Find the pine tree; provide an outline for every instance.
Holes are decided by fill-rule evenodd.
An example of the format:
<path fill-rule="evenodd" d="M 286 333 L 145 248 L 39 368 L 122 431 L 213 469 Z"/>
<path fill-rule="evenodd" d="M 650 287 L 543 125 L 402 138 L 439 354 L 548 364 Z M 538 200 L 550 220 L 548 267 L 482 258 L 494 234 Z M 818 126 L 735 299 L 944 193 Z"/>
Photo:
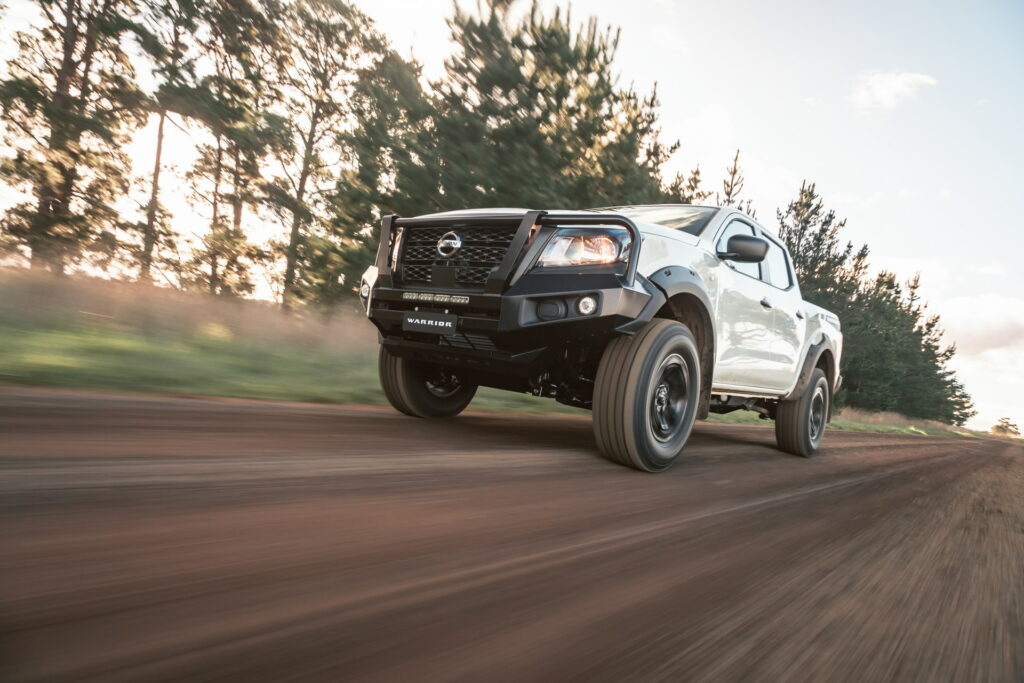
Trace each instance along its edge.
<path fill-rule="evenodd" d="M 735 207 L 752 217 L 756 219 L 756 212 L 752 207 L 751 199 L 741 200 L 740 196 L 745 183 L 745 179 L 739 165 L 740 150 L 738 148 L 726 172 L 726 176 L 723 182 L 723 188 L 721 193 L 716 193 L 716 205 L 723 207 Z"/>
<path fill-rule="evenodd" d="M 439 95 L 437 134 L 441 190 L 449 207 L 480 206 L 591 206 L 656 200 L 661 197 L 661 167 L 676 145 L 663 145 L 658 138 L 656 93 L 644 96 L 618 85 L 613 65 L 618 43 L 618 32 L 600 28 L 595 18 L 574 29 L 571 16 L 557 9 L 545 17 L 535 3 L 524 17 L 515 20 L 509 11 L 510 1 L 490 0 L 473 15 L 458 8 L 448 24 L 457 49 L 446 65 L 447 76 L 434 86 Z"/>
<path fill-rule="evenodd" d="M 144 98 L 136 86 L 133 67 L 122 46 L 122 38 L 132 27 L 131 19 L 137 7 L 132 0 L 34 0 L 41 12 L 41 24 L 16 34 L 17 55 L 7 63 L 8 77 L 0 83 L 0 105 L 6 124 L 5 143 L 15 154 L 0 164 L 0 178 L 13 187 L 30 192 L 32 199 L 12 207 L 1 220 L 7 246 L 28 256 L 33 268 L 46 268 L 59 273 L 89 255 L 99 264 L 109 262 L 118 246 L 116 235 L 122 224 L 113 203 L 127 191 L 129 164 L 122 148 L 131 132 L 145 121 Z"/>
<path fill-rule="evenodd" d="M 188 258 L 177 267 L 184 286 L 202 289 L 214 294 L 241 295 L 251 293 L 255 288 L 251 267 L 266 261 L 270 255 L 266 250 L 251 243 L 243 224 L 245 212 L 256 208 L 263 199 L 263 162 L 274 143 L 282 138 L 280 118 L 268 113 L 268 105 L 280 97 L 270 76 L 283 58 L 280 25 L 281 6 L 269 0 L 257 5 L 244 0 L 222 0 L 205 8 L 203 19 L 207 28 L 199 49 L 212 71 L 200 80 L 199 88 L 203 95 L 196 100 L 196 118 L 208 128 L 212 141 L 198 145 L 197 161 L 187 175 L 195 204 L 209 208 L 209 229 Z"/>
<path fill-rule="evenodd" d="M 665 191 L 665 201 L 670 203 L 689 204 L 699 205 L 706 201 L 713 193 L 709 190 L 703 189 L 700 169 L 699 165 L 692 170 L 688 176 L 678 172 Z"/>
<path fill-rule="evenodd" d="M 272 153 L 278 173 L 268 184 L 269 204 L 288 224 L 288 236 L 284 251 L 285 263 L 283 282 L 282 304 L 287 308 L 298 295 L 297 282 L 305 250 L 320 242 L 315 238 L 322 235 L 331 218 L 331 194 L 335 184 L 342 150 L 339 146 L 341 128 L 351 120 L 353 112 L 352 102 L 361 67 L 379 62 L 385 47 L 365 16 L 341 0 L 300 0 L 289 8 L 285 33 L 290 47 L 289 59 L 283 62 L 279 75 L 281 117 L 284 122 L 284 136 Z"/>
<path fill-rule="evenodd" d="M 153 72 L 158 81 L 151 106 L 157 120 L 153 167 L 149 177 L 149 189 L 144 220 L 140 225 L 142 240 L 138 255 L 139 278 L 144 281 L 150 280 L 155 253 L 162 244 L 173 239 L 168 222 L 169 218 L 160 200 L 161 178 L 164 168 L 163 156 L 166 125 L 170 114 L 177 113 L 187 116 L 193 112 L 195 99 L 202 96 L 196 85 L 196 53 L 194 43 L 200 25 L 201 9 L 196 0 L 143 0 L 143 14 L 137 34 L 141 45 L 153 62 Z"/>
<path fill-rule="evenodd" d="M 407 216 L 442 210 L 445 206 L 440 183 L 440 163 L 437 153 L 434 103 L 420 85 L 420 66 L 388 51 L 361 72 L 351 102 L 355 127 L 341 132 L 338 140 L 347 164 L 339 175 L 335 193 L 331 196 L 333 217 L 324 236 L 310 244 L 305 257 L 310 263 L 304 270 L 302 286 L 307 295 L 329 305 L 354 295 L 360 273 L 372 262 L 381 216 L 392 213 Z"/>
<path fill-rule="evenodd" d="M 843 390 L 838 402 L 869 410 L 895 411 L 910 416 L 961 425 L 975 413 L 969 396 L 947 365 L 955 353 L 955 346 L 943 346 L 940 319 L 928 314 L 919 296 L 920 280 L 917 276 L 902 284 L 893 273 L 883 271 L 872 278 L 868 276 L 868 248 L 842 242 L 840 233 L 846 223 L 825 207 L 813 183 L 803 182 L 796 199 L 783 211 L 778 211 L 779 234 L 790 250 L 803 298 L 835 313 L 841 319 L 844 341 L 842 358 Z"/>
<path fill-rule="evenodd" d="M 996 425 L 992 427 L 991 431 L 995 434 L 1005 436 L 1020 436 L 1021 432 L 1017 424 L 1011 421 L 1007 416 L 999 419 Z"/>
<path fill-rule="evenodd" d="M 867 271 L 868 247 L 855 248 L 852 242 L 842 243 L 839 236 L 847 221 L 837 219 L 834 211 L 825 209 L 823 201 L 817 193 L 815 184 L 803 181 L 796 199 L 789 203 L 785 211 L 778 210 L 779 235 L 787 244 L 800 280 L 801 290 L 812 297 L 811 301 L 830 309 L 839 308 L 854 297 Z"/>

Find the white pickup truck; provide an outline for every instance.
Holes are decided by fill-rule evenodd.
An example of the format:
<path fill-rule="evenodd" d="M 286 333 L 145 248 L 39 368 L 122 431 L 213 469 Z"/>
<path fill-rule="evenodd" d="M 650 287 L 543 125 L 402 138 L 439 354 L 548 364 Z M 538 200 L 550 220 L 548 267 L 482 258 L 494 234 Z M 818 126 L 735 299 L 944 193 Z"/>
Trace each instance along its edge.
<path fill-rule="evenodd" d="M 806 457 L 818 452 L 840 380 L 841 331 L 837 316 L 802 299 L 786 246 L 758 223 L 736 209 L 682 205 L 646 205 L 575 211 L 500 209 L 458 211 L 408 218 L 385 216 L 376 261 L 363 276 L 359 293 L 368 316 L 380 332 L 379 374 L 383 389 L 393 407 L 410 416 L 439 418 L 457 415 L 471 402 L 478 385 L 527 392 L 591 410 L 597 446 L 608 459 L 651 473 L 667 469 L 682 453 L 696 419 L 740 409 L 753 410 L 774 421 L 779 448 Z"/>

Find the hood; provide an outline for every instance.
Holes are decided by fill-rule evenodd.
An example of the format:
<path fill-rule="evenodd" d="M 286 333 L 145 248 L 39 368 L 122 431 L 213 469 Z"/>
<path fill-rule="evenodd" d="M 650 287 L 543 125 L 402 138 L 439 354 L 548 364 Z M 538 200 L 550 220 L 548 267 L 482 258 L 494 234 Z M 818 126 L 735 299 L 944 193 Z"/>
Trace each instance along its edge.
<path fill-rule="evenodd" d="M 519 207 L 495 207 L 457 210 L 427 214 L 420 216 L 424 218 L 480 215 L 493 214 L 512 216 L 518 216 L 525 215 L 530 209 Z M 688 244 L 695 245 L 699 243 L 699 238 L 686 232 L 639 220 L 632 219 L 642 233 L 678 240 Z M 576 214 L 586 212 L 616 214 L 615 210 L 597 211 L 590 209 L 577 210 L 567 209 L 553 209 L 545 210 L 547 214 L 556 217 L 560 214 Z"/>

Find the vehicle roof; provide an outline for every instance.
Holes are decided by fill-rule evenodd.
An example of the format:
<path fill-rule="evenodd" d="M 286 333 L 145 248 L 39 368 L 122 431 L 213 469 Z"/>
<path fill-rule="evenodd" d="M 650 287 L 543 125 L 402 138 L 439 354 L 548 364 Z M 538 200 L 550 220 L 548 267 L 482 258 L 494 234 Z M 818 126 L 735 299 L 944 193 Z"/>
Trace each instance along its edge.
<path fill-rule="evenodd" d="M 629 204 L 615 205 L 586 209 L 588 211 L 606 211 L 618 209 L 637 208 L 664 207 L 684 207 L 708 209 L 712 209 L 716 210 L 730 207 L 723 207 L 706 205 L 675 203 L 652 203 L 650 204 Z"/>
<path fill-rule="evenodd" d="M 750 216 L 738 208 L 729 206 L 723 207 L 693 204 L 667 203 L 653 204 L 629 204 L 581 209 L 550 209 L 545 211 L 549 214 L 576 213 L 581 211 L 592 212 L 613 212 L 624 209 L 634 208 L 679 206 L 716 210 L 716 215 L 711 219 L 714 226 L 721 226 L 730 215 L 738 215 L 778 239 L 777 233 L 761 224 L 756 218 Z M 426 214 L 420 217 L 465 216 L 488 214 L 522 215 L 531 209 L 521 207 L 495 207 L 455 210 Z M 650 223 L 644 223 L 648 225 L 657 225 Z"/>
<path fill-rule="evenodd" d="M 551 214 L 587 212 L 613 212 L 617 210 L 636 208 L 659 207 L 669 207 L 676 206 L 718 210 L 725 207 L 683 204 L 663 203 L 665 204 L 629 204 L 601 207 L 596 207 L 581 209 L 545 209 L 546 213 Z M 426 214 L 419 217 L 433 217 L 489 214 L 522 215 L 531 210 L 523 207 L 494 207 L 486 208 L 460 209 Z"/>
<path fill-rule="evenodd" d="M 712 209 L 730 208 L 704 205 L 671 203 L 656 203 L 652 204 L 628 204 L 612 205 L 604 207 L 595 207 L 580 209 L 547 209 L 547 213 L 564 213 L 584 211 L 596 212 L 630 208 L 661 207 L 673 206 Z M 524 214 L 532 209 L 521 207 L 493 207 L 489 208 L 460 209 L 426 214 L 423 216 L 470 215 L 489 213 L 518 214 Z"/>

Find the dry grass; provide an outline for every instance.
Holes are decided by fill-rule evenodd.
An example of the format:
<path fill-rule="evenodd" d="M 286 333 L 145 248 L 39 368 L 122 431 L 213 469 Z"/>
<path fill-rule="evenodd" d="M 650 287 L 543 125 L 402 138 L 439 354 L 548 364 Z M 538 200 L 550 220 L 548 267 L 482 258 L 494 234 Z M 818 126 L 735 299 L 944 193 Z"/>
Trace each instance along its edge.
<path fill-rule="evenodd" d="M 210 337 L 305 348 L 330 348 L 369 352 L 376 349 L 376 334 L 356 306 L 334 311 L 328 316 L 312 311 L 300 316 L 285 313 L 275 304 L 259 301 L 245 301 L 195 293 L 184 293 L 156 286 L 83 277 L 60 278 L 7 268 L 0 273 L 0 324 L 42 328 L 53 328 L 74 326 L 139 333 L 151 338 Z"/>
<path fill-rule="evenodd" d="M 0 270 L 0 383 L 23 385 L 338 403 L 385 404 L 377 379 L 376 332 L 356 306 L 330 312 L 305 311 L 300 315 L 283 313 L 276 304 L 183 293 L 151 286 L 86 278 L 54 278 L 19 270 Z M 552 412 L 583 412 L 550 401 L 520 394 L 482 388 L 474 402 L 474 409 L 498 411 Z"/>
<path fill-rule="evenodd" d="M 914 419 L 894 412 L 872 412 L 846 406 L 835 415 L 836 419 L 861 423 L 882 425 L 925 428 L 947 428 L 949 426 L 937 421 Z"/>

